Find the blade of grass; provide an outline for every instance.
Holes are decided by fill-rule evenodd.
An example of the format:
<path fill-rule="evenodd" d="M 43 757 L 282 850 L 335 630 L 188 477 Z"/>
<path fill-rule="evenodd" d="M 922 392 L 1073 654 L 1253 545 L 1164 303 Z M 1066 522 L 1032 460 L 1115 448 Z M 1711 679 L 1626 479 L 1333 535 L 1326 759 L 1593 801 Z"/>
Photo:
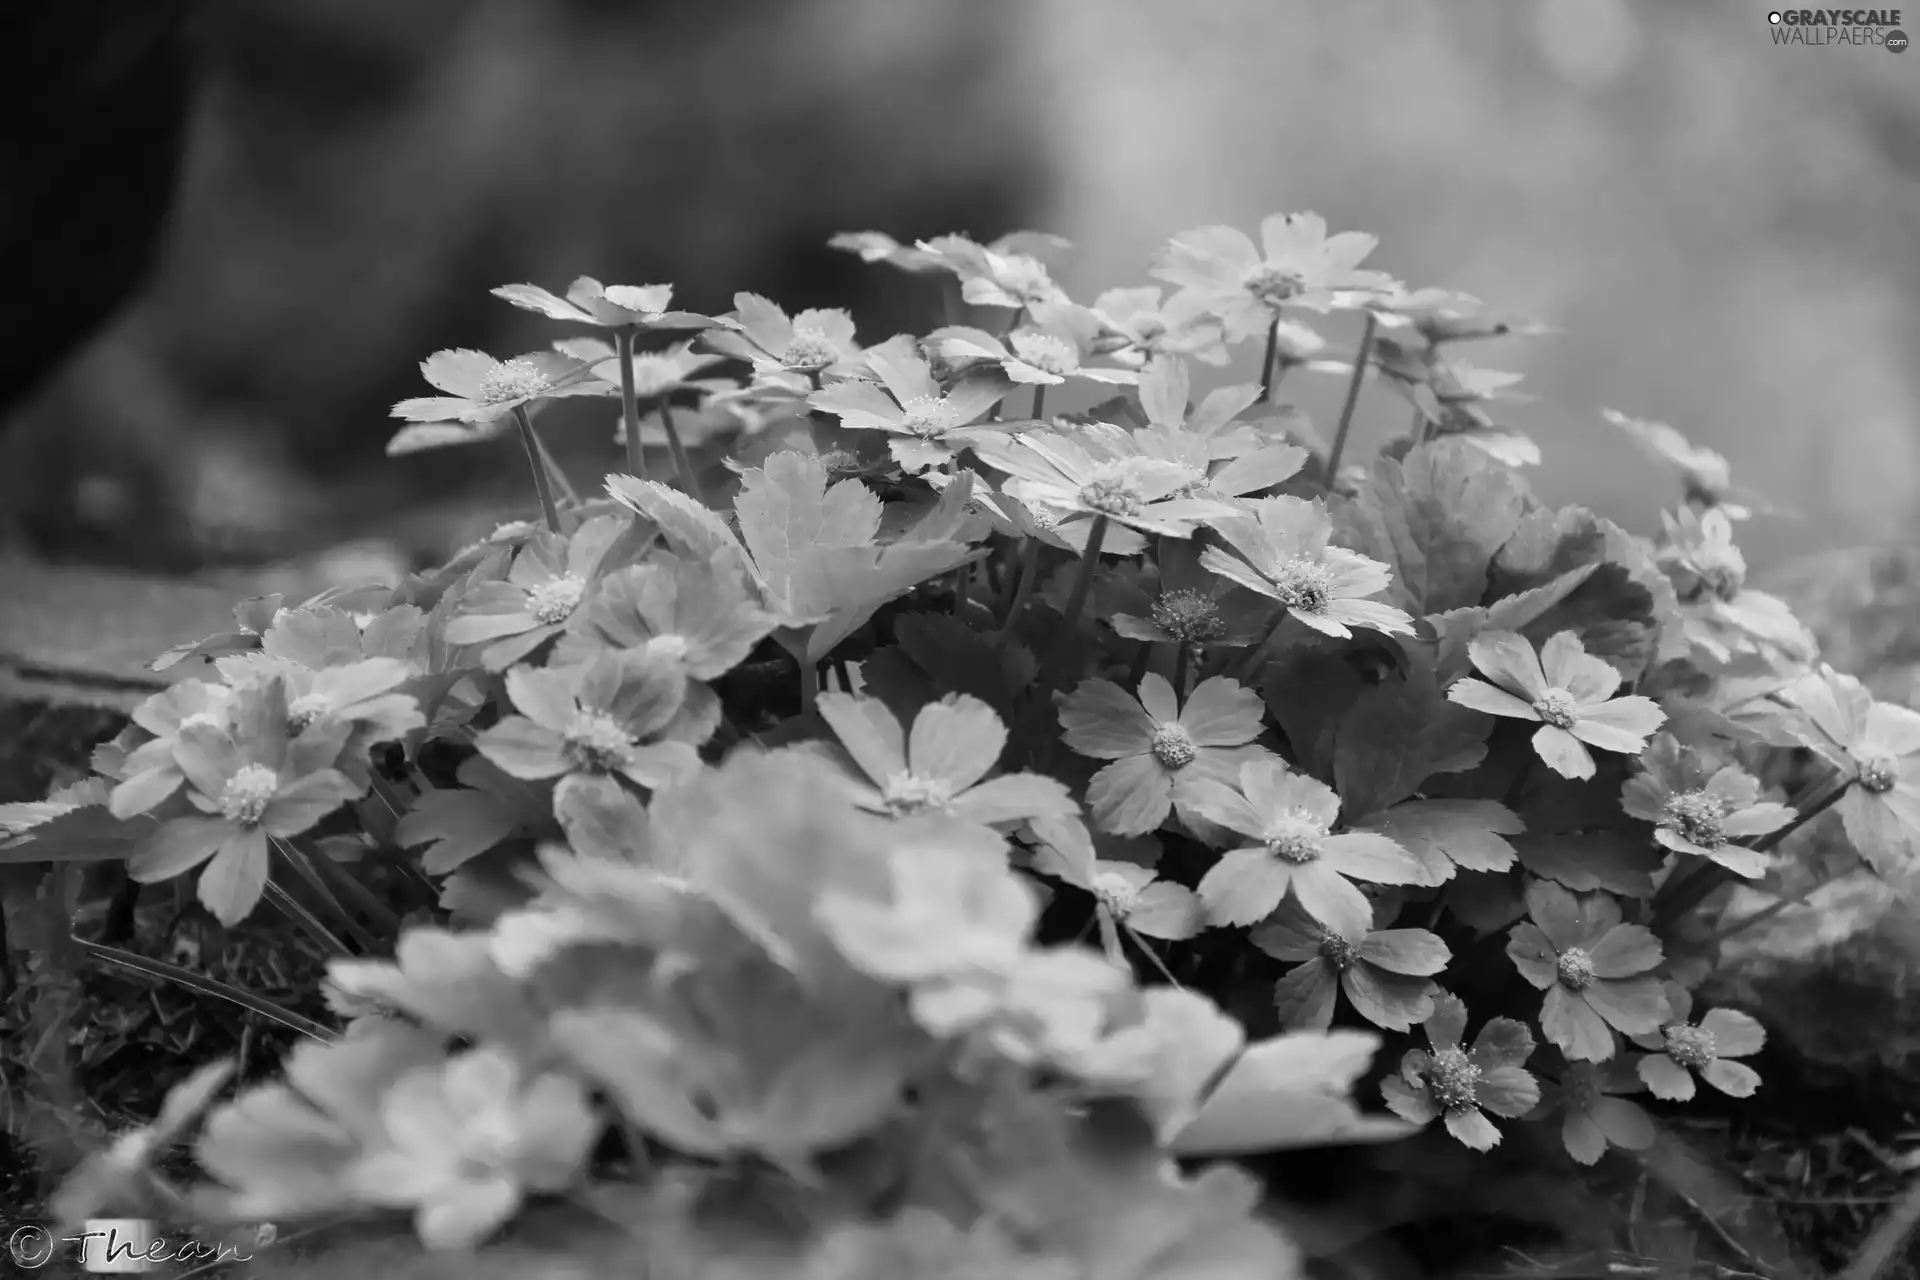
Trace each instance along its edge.
<path fill-rule="evenodd" d="M 93 959 L 120 969 L 177 985 L 184 989 L 217 998 L 249 1010 L 290 1029 L 323 1042 L 330 1042 L 338 1037 L 319 1024 L 260 996 L 225 982 L 198 974 L 179 966 L 140 955 L 136 953 L 75 937 L 72 942 Z"/>

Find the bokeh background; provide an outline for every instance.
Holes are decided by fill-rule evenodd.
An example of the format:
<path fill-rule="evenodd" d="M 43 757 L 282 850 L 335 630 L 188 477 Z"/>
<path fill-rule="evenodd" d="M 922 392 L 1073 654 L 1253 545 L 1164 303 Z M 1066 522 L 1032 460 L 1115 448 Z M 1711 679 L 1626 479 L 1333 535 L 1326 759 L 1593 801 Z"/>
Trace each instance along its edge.
<path fill-rule="evenodd" d="M 197 21 L 204 64 L 179 202 L 157 271 L 134 303 L 21 414 L 0 445 L 0 498 L 18 536 L 45 553 L 180 569 L 210 559 L 293 554 L 392 526 L 397 514 L 471 500 L 485 474 L 519 477 L 510 448 L 384 460 L 391 402 L 423 391 L 416 362 L 438 347 L 475 346 L 503 356 L 544 346 L 557 330 L 486 296 L 500 282 L 675 282 L 683 305 L 720 310 L 742 288 L 789 305 L 853 304 L 868 342 L 930 321 L 930 290 L 824 248 L 833 231 L 868 227 L 910 237 L 1042 227 L 1076 243 L 1057 273 L 1077 297 L 1145 280 L 1147 255 L 1179 229 L 1304 208 L 1383 238 L 1375 264 L 1414 284 L 1447 284 L 1553 326 L 1554 335 L 1484 347 L 1475 362 L 1522 372 L 1539 402 L 1508 411 L 1547 453 L 1535 487 L 1650 532 L 1668 490 L 1598 413 L 1603 406 L 1665 420 L 1731 456 L 1738 481 L 1799 512 L 1742 534 L 1754 563 L 1825 548 L 1912 539 L 1920 483 L 1920 54 L 1857 46 L 1775 47 L 1762 0 L 1341 0 L 741 0 L 721 6 L 598 0 L 208 0 Z M 613 461 L 605 403 L 555 408 L 575 447 Z M 1383 395 L 1362 400 L 1359 445 L 1403 428 L 1406 410 Z M 1319 422 L 1330 420 L 1342 388 L 1306 377 L 1287 389 Z"/>

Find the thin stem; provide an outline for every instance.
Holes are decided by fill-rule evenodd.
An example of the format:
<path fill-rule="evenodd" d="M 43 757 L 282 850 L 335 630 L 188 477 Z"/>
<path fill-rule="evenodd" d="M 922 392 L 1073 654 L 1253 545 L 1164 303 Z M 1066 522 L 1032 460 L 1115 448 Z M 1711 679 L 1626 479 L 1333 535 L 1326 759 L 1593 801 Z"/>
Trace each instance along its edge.
<path fill-rule="evenodd" d="M 667 437 L 672 455 L 685 492 L 703 505 L 706 505 L 706 499 L 677 428 L 668 400 L 664 396 L 659 400 L 658 408 Z"/>
<path fill-rule="evenodd" d="M 955 617 L 964 617 L 970 592 L 972 562 L 961 564 L 955 571 L 955 591 L 953 612 Z"/>
<path fill-rule="evenodd" d="M 1001 632 L 995 650 L 1003 652 L 1011 642 L 1017 620 L 1033 591 L 1039 576 L 1040 540 L 1036 537 L 1028 537 L 1024 543 L 1018 568 L 1018 578 L 1012 601 L 1003 620 Z"/>
<path fill-rule="evenodd" d="M 1048 665 L 1051 672 L 1063 664 L 1074 647 L 1079 623 L 1089 596 L 1110 520 L 1105 514 L 1097 514 L 1092 521 L 1079 572 L 1065 609 L 1061 630 L 1050 654 Z"/>
<path fill-rule="evenodd" d="M 820 689 L 820 672 L 817 664 L 801 655 L 798 662 L 801 680 L 801 706 L 803 715 L 811 715 L 815 710 Z"/>
<path fill-rule="evenodd" d="M 1186 695 L 1190 661 L 1191 645 L 1183 641 L 1176 641 L 1174 646 L 1176 651 L 1172 683 L 1177 697 L 1184 700 Z"/>
<path fill-rule="evenodd" d="M 1031 414 L 1034 419 L 1045 425 L 1044 409 L 1045 405 L 1047 388 L 1042 384 L 1034 384 Z"/>
<path fill-rule="evenodd" d="M 578 493 L 550 448 L 545 443 L 544 438 L 536 431 L 534 441 L 539 450 L 541 460 L 554 487 L 559 500 L 576 507 L 579 503 Z"/>
<path fill-rule="evenodd" d="M 1325 480 L 1329 489 L 1334 486 L 1350 430 L 1355 408 L 1367 368 L 1377 322 L 1373 312 L 1366 312 L 1362 334 L 1358 347 L 1353 371 L 1328 457 Z"/>
<path fill-rule="evenodd" d="M 1649 925 L 1656 931 L 1670 925 L 1702 902 L 1720 887 L 1740 877 L 1718 863 L 1707 862 L 1691 875 L 1669 886 L 1671 891 L 1665 902 L 1657 905 Z M 1796 817 L 1784 826 L 1755 841 L 1751 847 L 1755 852 L 1766 852 L 1776 847 L 1789 836 L 1842 798 L 1857 779 L 1848 774 L 1838 774 L 1817 788 L 1803 803 L 1796 805 Z"/>
<path fill-rule="evenodd" d="M 1139 950 L 1148 957 L 1153 964 L 1172 986 L 1178 989 L 1184 989 L 1184 985 L 1178 980 L 1159 955 L 1137 931 L 1127 927 L 1125 936 L 1131 939 Z"/>
<path fill-rule="evenodd" d="M 1150 665 L 1153 651 L 1153 641 L 1139 641 L 1134 660 L 1130 668 L 1126 687 L 1130 690 L 1137 689 Z"/>
<path fill-rule="evenodd" d="M 1095 915 L 1097 921 L 1103 949 L 1108 959 L 1115 967 L 1132 971 L 1122 950 L 1119 932 L 1114 920 L 1108 910 L 1101 906 L 1096 906 Z"/>
<path fill-rule="evenodd" d="M 1276 367 L 1278 360 L 1278 334 L 1279 318 L 1277 313 L 1270 323 L 1262 362 L 1261 385 L 1261 402 L 1270 401 L 1278 380 L 1276 376 Z"/>
<path fill-rule="evenodd" d="M 1260 662 L 1290 615 L 1283 610 L 1258 642 L 1248 649 L 1244 657 L 1228 671 L 1229 677 L 1242 684 L 1247 684 L 1258 669 Z"/>
<path fill-rule="evenodd" d="M 1423 445 L 1431 440 L 1435 423 L 1417 403 L 1413 408 L 1409 434 L 1414 440 L 1416 444 Z"/>
<path fill-rule="evenodd" d="M 645 479 L 638 406 L 633 370 L 635 329 L 631 326 L 622 326 L 614 329 L 621 375 L 622 416 L 629 473 L 640 479 Z"/>
<path fill-rule="evenodd" d="M 841 691 L 850 694 L 854 693 L 851 677 L 850 665 L 844 657 L 834 657 L 833 666 L 836 679 Z"/>
<path fill-rule="evenodd" d="M 560 533 L 560 523 L 550 478 L 542 459 L 542 448 L 524 405 L 518 405 L 513 410 L 545 520 L 550 530 L 556 534 Z"/>

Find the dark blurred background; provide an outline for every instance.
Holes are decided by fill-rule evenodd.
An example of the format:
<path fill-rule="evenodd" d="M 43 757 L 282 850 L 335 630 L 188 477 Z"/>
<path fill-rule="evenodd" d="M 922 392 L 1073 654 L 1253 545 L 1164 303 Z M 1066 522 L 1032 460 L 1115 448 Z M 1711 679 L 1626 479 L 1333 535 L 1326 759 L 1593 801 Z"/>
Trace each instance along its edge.
<path fill-rule="evenodd" d="M 292 555 L 365 533 L 395 536 L 396 512 L 440 510 L 485 474 L 519 478 L 511 446 L 384 460 L 391 402 L 426 392 L 416 362 L 436 348 L 471 345 L 505 357 L 573 332 L 486 296 L 500 282 L 675 282 L 682 305 L 722 311 L 745 288 L 789 306 L 853 305 L 867 341 L 932 323 L 932 289 L 824 248 L 833 231 L 873 227 L 902 237 L 1042 227 L 1079 246 L 1059 274 L 1078 297 L 1145 280 L 1146 256 L 1184 227 L 1304 208 L 1383 237 L 1375 263 L 1412 283 L 1453 285 L 1557 327 L 1557 335 L 1473 354 L 1480 363 L 1521 371 L 1541 401 L 1509 412 L 1547 451 L 1536 486 L 1650 531 L 1665 492 L 1597 414 L 1602 405 L 1668 421 L 1733 458 L 1737 478 L 1803 513 L 1744 533 L 1751 559 L 1913 536 L 1920 474 L 1913 353 L 1920 335 L 1920 55 L 1857 46 L 1775 47 L 1762 4 L 1731 0 L 1458 0 L 1441 7 L 1363 0 L 741 0 L 718 6 L 623 0 L 201 0 L 187 30 L 196 69 L 176 204 L 142 288 L 53 379 L 13 406 L 0 447 L 0 499 L 15 538 L 43 553 L 179 569 L 218 559 Z M 63 229 L 5 243 L 14 328 L 90 290 L 138 216 L 125 202 L 169 90 L 162 76 L 89 125 L 103 160 L 65 165 Z M 62 147 L 85 112 L 33 87 L 23 67 L 9 108 Z M 610 405 L 558 405 L 552 421 L 613 461 Z M 1382 397 L 1362 404 L 1362 446 L 1401 428 L 1405 414 Z M 1307 379 L 1289 390 L 1324 421 L 1341 388 Z M 71 12 L 120 23 L 109 5 Z"/>

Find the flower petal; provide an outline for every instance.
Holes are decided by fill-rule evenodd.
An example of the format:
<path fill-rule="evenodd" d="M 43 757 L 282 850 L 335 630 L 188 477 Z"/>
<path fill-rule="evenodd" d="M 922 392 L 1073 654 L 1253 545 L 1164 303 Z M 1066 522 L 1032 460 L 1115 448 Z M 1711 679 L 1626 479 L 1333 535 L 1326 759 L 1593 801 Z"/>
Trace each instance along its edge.
<path fill-rule="evenodd" d="M 1363 936 L 1371 925 L 1372 905 L 1354 884 L 1322 859 L 1297 866 L 1292 870 L 1292 891 L 1301 908 L 1315 919 L 1344 936 Z"/>
<path fill-rule="evenodd" d="M 1265 705 L 1258 692 L 1224 676 L 1216 676 L 1203 681 L 1192 690 L 1178 720 L 1199 747 L 1234 747 L 1252 742 L 1261 732 Z"/>
<path fill-rule="evenodd" d="M 561 735 L 521 716 L 508 716 L 476 735 L 475 744 L 485 757 L 511 776 L 527 780 L 536 780 L 557 777 L 569 771 L 572 766 Z"/>
<path fill-rule="evenodd" d="M 876 785 L 884 785 L 893 776 L 907 771 L 907 740 L 900 723 L 881 700 L 834 692 L 819 694 L 815 707 L 852 758 Z"/>
<path fill-rule="evenodd" d="M 1557 953 L 1546 934 L 1533 923 L 1523 922 L 1512 929 L 1506 952 L 1523 978 L 1539 990 L 1546 991 L 1557 982 Z"/>
<path fill-rule="evenodd" d="M 1081 682 L 1060 706 L 1059 719 L 1063 729 L 1063 741 L 1078 754 L 1111 761 L 1149 751 L 1157 725 L 1138 700 L 1115 683 L 1102 679 L 1092 679 Z"/>
<path fill-rule="evenodd" d="M 1612 1026 L 1629 1035 L 1649 1033 L 1660 1028 L 1668 1019 L 1669 1009 L 1662 982 L 1650 977 L 1623 979 L 1597 979 L 1581 993 L 1589 1005 Z"/>
<path fill-rule="evenodd" d="M 1566 691 L 1582 705 L 1596 704 L 1609 699 L 1621 683 L 1620 673 L 1603 660 L 1587 654 L 1576 633 L 1569 630 L 1555 633 L 1542 646 L 1540 654 L 1544 674 L 1549 685 Z"/>
<path fill-rule="evenodd" d="M 1696 1083 L 1691 1073 L 1664 1053 L 1656 1053 L 1642 1057 L 1636 1065 L 1637 1072 L 1654 1096 L 1666 1101 L 1689 1101 L 1696 1094 Z"/>
<path fill-rule="evenodd" d="M 1539 1083 L 1532 1074 L 1516 1064 L 1502 1064 L 1483 1069 L 1482 1075 L 1476 1086 L 1476 1094 L 1480 1105 L 1498 1115 L 1508 1118 L 1520 1118 L 1538 1106 L 1540 1095 Z"/>
<path fill-rule="evenodd" d="M 1172 781 L 1166 769 L 1151 755 L 1137 755 L 1110 763 L 1095 774 L 1088 785 L 1086 799 L 1100 829 L 1116 835 L 1142 835 L 1152 831 L 1165 821 L 1171 809 Z"/>
<path fill-rule="evenodd" d="M 1761 1082 L 1758 1072 L 1742 1063 L 1717 1059 L 1700 1068 L 1700 1076 L 1712 1086 L 1731 1097 L 1742 1098 L 1752 1096 Z"/>
<path fill-rule="evenodd" d="M 1475 668 L 1497 686 L 1531 704 L 1549 687 L 1540 659 L 1532 644 L 1519 634 L 1506 631 L 1489 631 L 1477 636 L 1468 646 L 1469 656 Z"/>
<path fill-rule="evenodd" d="M 1445 1117 L 1444 1126 L 1452 1136 L 1470 1149 L 1478 1151 L 1488 1151 L 1499 1144 L 1501 1137 L 1499 1130 L 1478 1109 L 1464 1109 L 1448 1112 Z"/>
<path fill-rule="evenodd" d="M 959 693 L 923 707 L 913 722 L 907 752 L 909 767 L 917 777 L 942 779 L 959 791 L 971 786 L 986 775 L 997 762 L 1007 742 L 1007 731 L 999 716 L 986 703 L 969 695 Z"/>
<path fill-rule="evenodd" d="M 1137 691 L 1139 702 L 1156 726 L 1177 722 L 1180 714 L 1178 699 L 1170 683 L 1157 673 L 1148 673 L 1142 678 Z"/>
<path fill-rule="evenodd" d="M 1448 699 L 1452 702 L 1486 714 L 1540 722 L 1540 717 L 1531 704 L 1492 684 L 1470 677 L 1464 677 L 1454 681 L 1448 690 Z"/>
<path fill-rule="evenodd" d="M 258 902 L 267 882 L 269 862 L 267 832 L 256 826 L 234 830 L 201 874 L 198 883 L 198 898 L 223 925 L 231 927 L 242 921 Z"/>
<path fill-rule="evenodd" d="M 259 825 L 269 834 L 283 838 L 303 833 L 344 804 L 360 795 L 362 788 L 336 769 L 324 769 L 291 781 L 281 786 L 262 814 Z"/>
<path fill-rule="evenodd" d="M 138 847 L 128 862 L 128 875 L 134 880 L 143 884 L 165 880 L 192 868 L 215 854 L 238 826 L 227 818 L 189 816 L 175 818 L 161 825 Z"/>
<path fill-rule="evenodd" d="M 1765 1044 L 1765 1031 L 1761 1024 L 1748 1014 L 1732 1009 L 1716 1008 L 1707 1012 L 1700 1021 L 1700 1027 L 1714 1037 L 1716 1055 L 1721 1058 L 1739 1058 L 1758 1052 Z"/>
<path fill-rule="evenodd" d="M 1641 926 L 1621 924 L 1609 929 L 1589 951 L 1595 977 L 1604 980 L 1623 979 L 1647 972 L 1658 966 L 1663 957 L 1661 942 L 1652 932 Z"/>
<path fill-rule="evenodd" d="M 1271 915 L 1285 897 L 1293 877 L 1293 868 L 1260 847 L 1225 852 L 1200 881 L 1197 891 L 1207 911 L 1208 919 L 1218 926 L 1251 926 Z"/>
<path fill-rule="evenodd" d="M 1442 972 L 1451 960 L 1451 952 L 1439 937 L 1424 929 L 1407 928 L 1377 931 L 1368 935 L 1358 948 L 1358 957 L 1368 964 L 1394 974 L 1421 977 L 1428 977 Z"/>
<path fill-rule="evenodd" d="M 1080 808 L 1063 783 L 1049 776 L 1027 771 L 993 778 L 964 792 L 951 805 L 956 816 L 987 825 L 996 825 L 1022 819 L 1076 817 Z"/>
<path fill-rule="evenodd" d="M 1387 1030 L 1405 1032 L 1431 1014 L 1436 987 L 1430 978 L 1392 974 L 1365 963 L 1355 963 L 1341 975 L 1341 985 L 1357 1012 L 1373 1024 Z"/>
<path fill-rule="evenodd" d="M 1570 1109 L 1565 1115 L 1562 1127 L 1563 1146 L 1571 1158 L 1581 1165 L 1595 1165 L 1604 1155 L 1608 1146 L 1607 1137 L 1590 1113 Z"/>
<path fill-rule="evenodd" d="M 1419 859 L 1389 837 L 1369 832 L 1351 832 L 1326 837 L 1320 841 L 1320 862 L 1346 876 L 1371 883 L 1394 885 L 1421 883 L 1426 877 L 1426 871 Z"/>
<path fill-rule="evenodd" d="M 1298 965 L 1277 981 L 1274 990 L 1274 1002 L 1282 1026 L 1290 1030 L 1325 1030 L 1331 1025 L 1340 984 L 1331 966 L 1323 960 L 1315 959 Z"/>
<path fill-rule="evenodd" d="M 1657 1131 L 1652 1117 L 1638 1104 L 1622 1098 L 1603 1096 L 1594 1101 L 1592 1116 L 1612 1145 L 1628 1151 L 1642 1151 L 1652 1147 L 1657 1140 Z"/>
<path fill-rule="evenodd" d="M 1573 733 L 1583 741 L 1602 749 L 1636 756 L 1645 749 L 1646 741 L 1665 721 L 1665 714 L 1653 700 L 1639 695 L 1633 695 L 1582 708 L 1577 712 Z"/>
<path fill-rule="evenodd" d="M 1606 1021 L 1581 995 L 1569 991 L 1565 986 L 1557 984 L 1547 990 L 1540 1017 L 1541 1029 L 1550 1041 L 1559 1047 L 1568 1058 L 1577 1061 L 1603 1061 L 1611 1057 L 1615 1050 L 1614 1037 Z"/>
<path fill-rule="evenodd" d="M 1596 762 L 1581 740 L 1571 732 L 1552 725 L 1545 725 L 1533 735 L 1532 743 L 1539 758 L 1561 776 L 1580 780 L 1591 779 L 1596 771 Z"/>

